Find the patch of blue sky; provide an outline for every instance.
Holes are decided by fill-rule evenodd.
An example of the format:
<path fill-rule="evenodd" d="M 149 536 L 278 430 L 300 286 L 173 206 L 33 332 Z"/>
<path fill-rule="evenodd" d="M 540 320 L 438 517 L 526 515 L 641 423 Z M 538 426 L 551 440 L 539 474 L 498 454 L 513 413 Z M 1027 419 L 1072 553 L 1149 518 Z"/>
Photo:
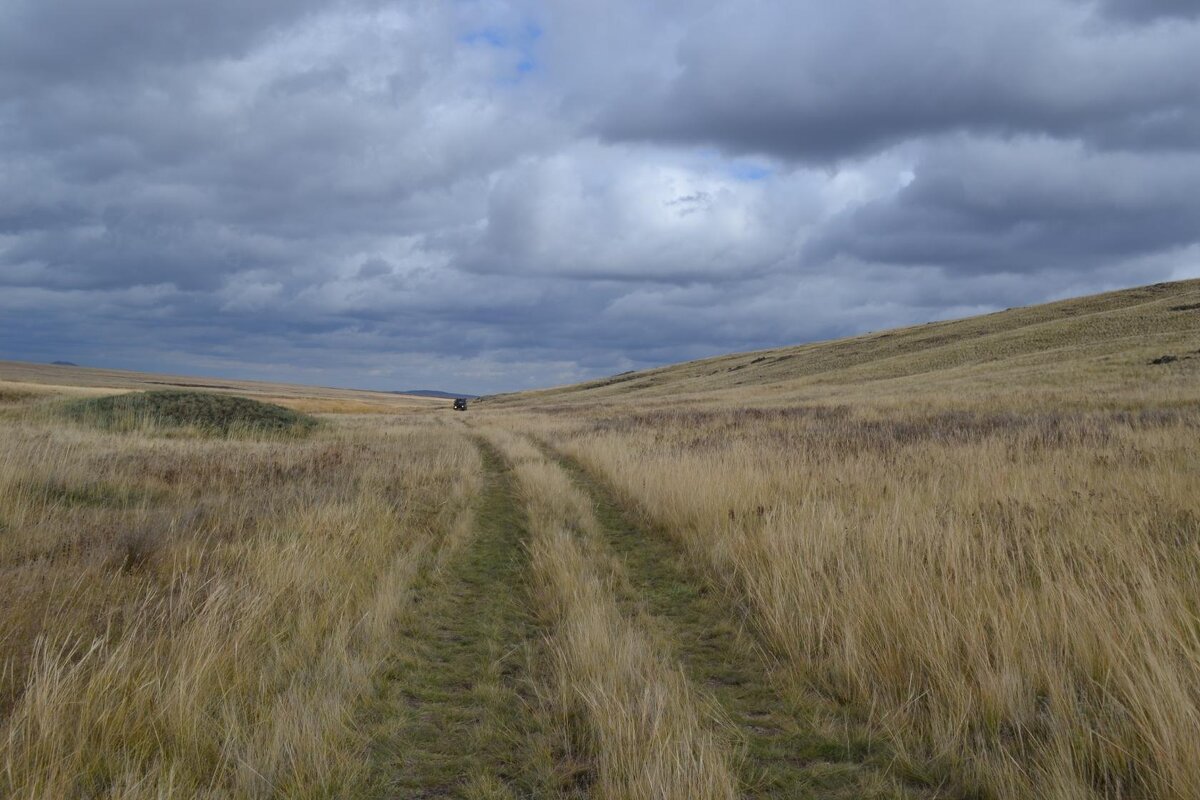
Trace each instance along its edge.
<path fill-rule="evenodd" d="M 493 48 L 499 50 L 511 51 L 514 57 L 514 67 L 516 75 L 502 77 L 500 83 L 512 83 L 535 71 L 539 65 L 534 51 L 537 43 L 544 34 L 543 28 L 535 22 L 528 21 L 518 26 L 512 27 L 498 27 L 492 26 L 470 31 L 460 36 L 458 41 L 468 46 Z"/>
<path fill-rule="evenodd" d="M 704 168 L 721 173 L 740 181 L 751 182 L 767 180 L 776 174 L 776 169 L 769 164 L 761 160 L 737 156 L 732 157 L 718 148 L 709 146 L 698 146 L 692 151 Z"/>
<path fill-rule="evenodd" d="M 482 28 L 459 36 L 458 41 L 463 44 L 474 46 L 484 45 L 496 48 L 507 48 L 509 39 L 505 32 L 497 28 Z"/>
<path fill-rule="evenodd" d="M 735 162 L 730 165 L 729 171 L 731 176 L 738 180 L 750 182 L 766 180 L 774 174 L 774 170 L 760 163 L 748 162 Z"/>

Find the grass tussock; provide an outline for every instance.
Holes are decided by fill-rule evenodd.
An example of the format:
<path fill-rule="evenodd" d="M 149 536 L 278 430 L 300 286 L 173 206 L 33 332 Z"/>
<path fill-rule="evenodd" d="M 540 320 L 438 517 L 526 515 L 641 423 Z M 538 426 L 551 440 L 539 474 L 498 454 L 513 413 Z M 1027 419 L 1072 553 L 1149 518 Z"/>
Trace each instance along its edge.
<path fill-rule="evenodd" d="M 1196 439 L 1200 409 L 1081 414 L 941 414 L 915 407 L 882 410 L 850 405 L 758 413 L 715 408 L 699 413 L 613 413 L 521 420 L 614 488 L 653 527 L 674 538 L 712 577 L 744 602 L 752 622 L 802 686 L 813 687 L 875 721 L 914 774 L 985 796 L 1027 798 L 1192 798 L 1200 796 L 1200 762 L 1195 755 L 1200 713 L 1200 510 Z"/>
<path fill-rule="evenodd" d="M 392 624 L 405 606 L 414 577 L 431 562 L 442 538 L 461 530 L 480 477 L 477 451 L 460 433 L 401 420 L 348 420 L 320 428 L 308 439 L 166 438 L 135 431 L 116 438 L 82 427 L 59 427 L 34 416 L 4 424 L 0 468 L 0 568 L 6 588 L 0 635 L 0 796 L 16 798 L 81 797 L 327 797 L 360 795 L 369 784 L 363 732 L 354 721 L 393 642 Z"/>
<path fill-rule="evenodd" d="M 318 425 L 315 418 L 281 406 L 237 396 L 193 391 L 151 391 L 122 394 L 74 401 L 63 406 L 62 413 L 72 420 L 110 431 L 129 431 L 143 429 L 190 429 L 215 435 L 249 434 L 306 435 Z"/>
<path fill-rule="evenodd" d="M 607 572 L 619 568 L 594 543 L 596 524 L 588 497 L 575 487 L 561 468 L 546 461 L 526 440 L 497 432 L 492 439 L 514 465 L 517 483 L 529 516 L 535 603 L 551 631 L 552 685 L 546 688 L 546 705 L 557 714 L 573 759 L 587 765 L 580 778 L 593 797 L 635 800 L 658 798 L 732 798 L 738 796 L 728 743 L 718 734 L 708 708 L 648 630 L 621 614 Z"/>

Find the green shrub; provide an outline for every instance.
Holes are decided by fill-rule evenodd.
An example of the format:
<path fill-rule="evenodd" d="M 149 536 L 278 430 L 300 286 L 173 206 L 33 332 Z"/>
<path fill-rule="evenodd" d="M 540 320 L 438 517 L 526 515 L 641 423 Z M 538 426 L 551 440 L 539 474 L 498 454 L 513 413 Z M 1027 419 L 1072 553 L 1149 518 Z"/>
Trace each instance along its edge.
<path fill-rule="evenodd" d="M 130 430 L 142 428 L 189 428 L 216 435 L 267 433 L 298 435 L 306 434 L 318 424 L 314 418 L 280 406 L 236 396 L 192 391 L 153 391 L 95 398 L 72 402 L 65 406 L 65 412 L 72 419 L 108 430 Z"/>

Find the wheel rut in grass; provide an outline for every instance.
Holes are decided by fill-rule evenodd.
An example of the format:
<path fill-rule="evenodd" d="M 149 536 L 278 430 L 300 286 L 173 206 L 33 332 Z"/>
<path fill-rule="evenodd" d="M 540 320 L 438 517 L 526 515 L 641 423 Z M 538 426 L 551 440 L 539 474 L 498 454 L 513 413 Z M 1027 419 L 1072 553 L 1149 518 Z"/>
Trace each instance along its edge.
<path fill-rule="evenodd" d="M 475 511 L 475 535 L 419 584 L 411 607 L 402 624 L 396 652 L 381 681 L 372 748 L 378 798 L 431 798 L 440 797 L 505 798 L 542 796 L 531 752 L 538 737 L 527 671 L 537 634 L 526 596 L 527 559 L 526 522 L 503 460 L 488 444 L 479 442 L 487 479 Z"/>
<path fill-rule="evenodd" d="M 579 487 L 589 494 L 606 542 L 623 563 L 629 585 L 619 592 L 619 601 L 631 614 L 642 613 L 662 622 L 663 633 L 688 677 L 711 696 L 732 724 L 742 752 L 740 779 L 744 798 L 910 798 L 943 796 L 935 789 L 888 773 L 886 757 L 880 746 L 850 726 L 832 733 L 818 721 L 830 718 L 829 710 L 819 708 L 820 700 L 799 691 L 787 689 L 772 660 L 742 622 L 742 614 L 724 593 L 713 589 L 668 537 L 643 530 L 608 490 L 571 459 L 549 447 L 540 448 L 565 469 Z"/>

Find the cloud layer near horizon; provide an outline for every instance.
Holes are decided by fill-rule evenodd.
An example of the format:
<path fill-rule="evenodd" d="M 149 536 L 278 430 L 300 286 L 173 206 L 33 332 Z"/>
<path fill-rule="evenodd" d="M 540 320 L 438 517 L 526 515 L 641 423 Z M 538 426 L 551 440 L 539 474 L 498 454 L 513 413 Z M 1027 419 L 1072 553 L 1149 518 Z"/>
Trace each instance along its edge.
<path fill-rule="evenodd" d="M 764 347 L 1148 282 L 1200 275 L 1200 20 L 1191 1 L 946 0 L 817 2 L 383 2 L 363 0 L 194 4 L 185 0 L 13 0 L 0 16 L 0 357 L 386 388 L 436 386 L 485 392 L 556 383 L 721 352 Z"/>

